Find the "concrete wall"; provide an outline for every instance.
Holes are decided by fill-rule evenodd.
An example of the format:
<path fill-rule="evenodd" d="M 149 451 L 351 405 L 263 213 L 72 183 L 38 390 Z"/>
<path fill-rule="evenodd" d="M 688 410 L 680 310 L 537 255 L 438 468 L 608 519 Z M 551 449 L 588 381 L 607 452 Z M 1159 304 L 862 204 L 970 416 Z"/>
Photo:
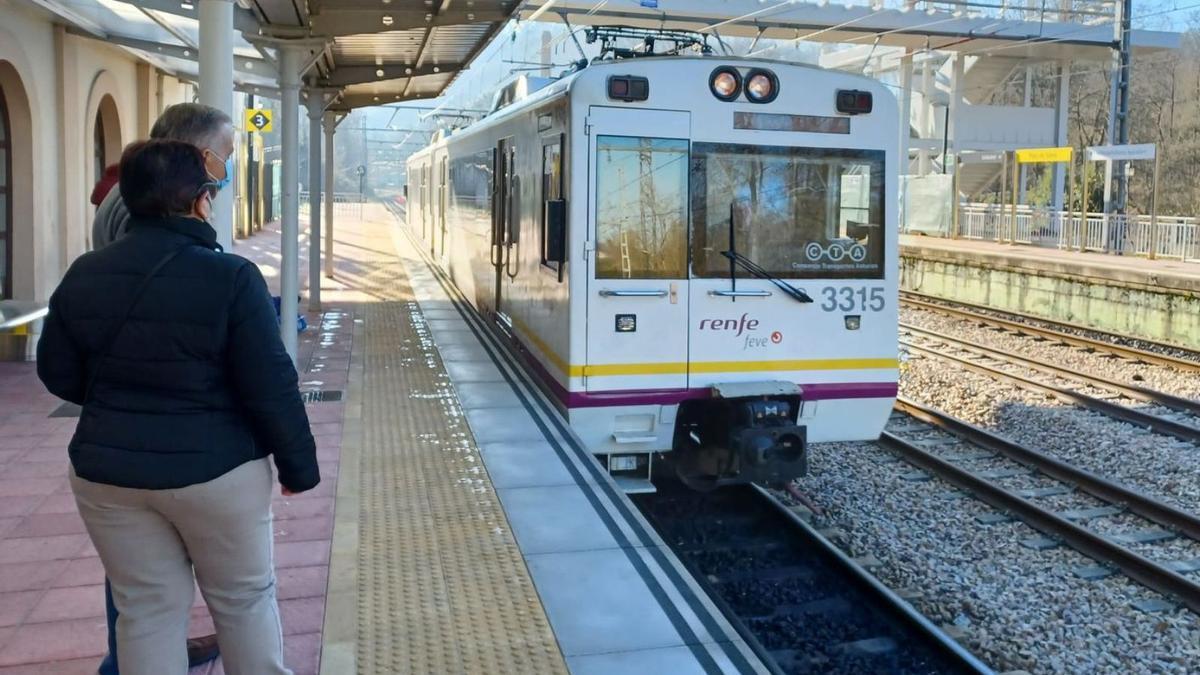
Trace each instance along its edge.
<path fill-rule="evenodd" d="M 161 74 L 123 50 L 100 41 L 70 35 L 47 14 L 29 4 L 0 0 L 0 87 L 4 88 L 13 125 L 14 149 L 13 296 L 20 300 L 46 301 L 70 263 L 89 247 L 91 222 L 94 210 L 88 199 L 95 182 L 93 130 L 98 115 L 104 120 L 106 144 L 105 164 L 116 161 L 124 144 L 144 135 L 162 107 L 191 98 L 191 87 Z"/>
<path fill-rule="evenodd" d="M 1054 270 L 1034 270 L 1008 266 L 986 258 L 971 260 L 908 247 L 901 253 L 901 288 L 952 300 L 971 303 L 1084 325 L 1120 334 L 1173 343 L 1193 349 L 1200 349 L 1200 283 L 1148 283 L 1125 279 L 1106 279 Z"/>

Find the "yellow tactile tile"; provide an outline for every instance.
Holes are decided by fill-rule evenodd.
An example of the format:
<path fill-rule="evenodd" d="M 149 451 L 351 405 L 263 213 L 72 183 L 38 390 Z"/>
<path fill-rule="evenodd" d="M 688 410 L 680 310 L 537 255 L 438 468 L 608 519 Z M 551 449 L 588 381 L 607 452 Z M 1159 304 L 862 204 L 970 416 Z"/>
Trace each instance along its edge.
<path fill-rule="evenodd" d="M 355 271 L 357 290 L 374 298 L 356 306 L 356 319 L 363 322 L 361 349 L 363 369 L 361 443 L 358 466 L 358 581 L 356 665 L 358 673 L 566 673 L 565 664 L 526 568 L 419 311 L 401 262 L 392 252 L 388 223 L 354 224 L 359 261 Z"/>

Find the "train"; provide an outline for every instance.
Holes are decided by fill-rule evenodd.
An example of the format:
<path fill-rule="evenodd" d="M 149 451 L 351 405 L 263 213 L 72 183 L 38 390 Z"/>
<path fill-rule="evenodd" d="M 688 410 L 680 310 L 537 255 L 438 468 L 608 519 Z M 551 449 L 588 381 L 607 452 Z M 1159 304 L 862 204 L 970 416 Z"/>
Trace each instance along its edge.
<path fill-rule="evenodd" d="M 878 439 L 897 395 L 898 263 L 897 196 L 899 115 L 895 98 L 882 83 L 866 77 L 781 61 L 699 53 L 596 59 L 557 79 L 522 77 L 498 91 L 492 112 L 464 128 L 440 131 L 407 161 L 407 229 L 423 251 L 510 346 L 577 435 L 627 492 L 654 490 L 652 480 L 668 470 L 697 490 L 744 482 L 781 483 L 806 473 L 811 443 Z"/>

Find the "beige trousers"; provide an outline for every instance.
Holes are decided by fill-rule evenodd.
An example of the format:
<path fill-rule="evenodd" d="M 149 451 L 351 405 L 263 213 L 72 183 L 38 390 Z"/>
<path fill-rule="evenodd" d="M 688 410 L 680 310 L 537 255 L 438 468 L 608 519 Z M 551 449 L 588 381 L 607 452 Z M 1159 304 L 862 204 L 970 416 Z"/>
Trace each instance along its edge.
<path fill-rule="evenodd" d="M 270 503 L 274 480 L 268 459 L 249 462 L 212 481 L 172 490 L 138 490 L 88 482 L 71 473 L 71 483 L 80 513 L 111 582 L 114 602 L 119 612 L 116 630 L 121 675 L 185 675 L 188 669 L 185 645 L 194 584 L 198 583 L 216 626 L 224 668 L 227 675 L 291 675 L 283 664 L 282 633 L 275 588 Z"/>

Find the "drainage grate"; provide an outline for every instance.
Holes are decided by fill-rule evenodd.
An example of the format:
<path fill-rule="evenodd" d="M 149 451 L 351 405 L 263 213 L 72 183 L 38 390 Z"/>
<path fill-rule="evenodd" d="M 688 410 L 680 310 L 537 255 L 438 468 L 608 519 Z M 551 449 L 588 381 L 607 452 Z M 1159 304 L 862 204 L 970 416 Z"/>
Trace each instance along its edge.
<path fill-rule="evenodd" d="M 76 418 L 80 417 L 82 409 L 80 406 L 72 403 L 63 403 L 48 416 L 51 418 Z"/>
<path fill-rule="evenodd" d="M 329 402 L 337 402 L 342 400 L 343 394 L 342 390 L 312 390 L 301 392 L 301 397 L 304 403 Z"/>

